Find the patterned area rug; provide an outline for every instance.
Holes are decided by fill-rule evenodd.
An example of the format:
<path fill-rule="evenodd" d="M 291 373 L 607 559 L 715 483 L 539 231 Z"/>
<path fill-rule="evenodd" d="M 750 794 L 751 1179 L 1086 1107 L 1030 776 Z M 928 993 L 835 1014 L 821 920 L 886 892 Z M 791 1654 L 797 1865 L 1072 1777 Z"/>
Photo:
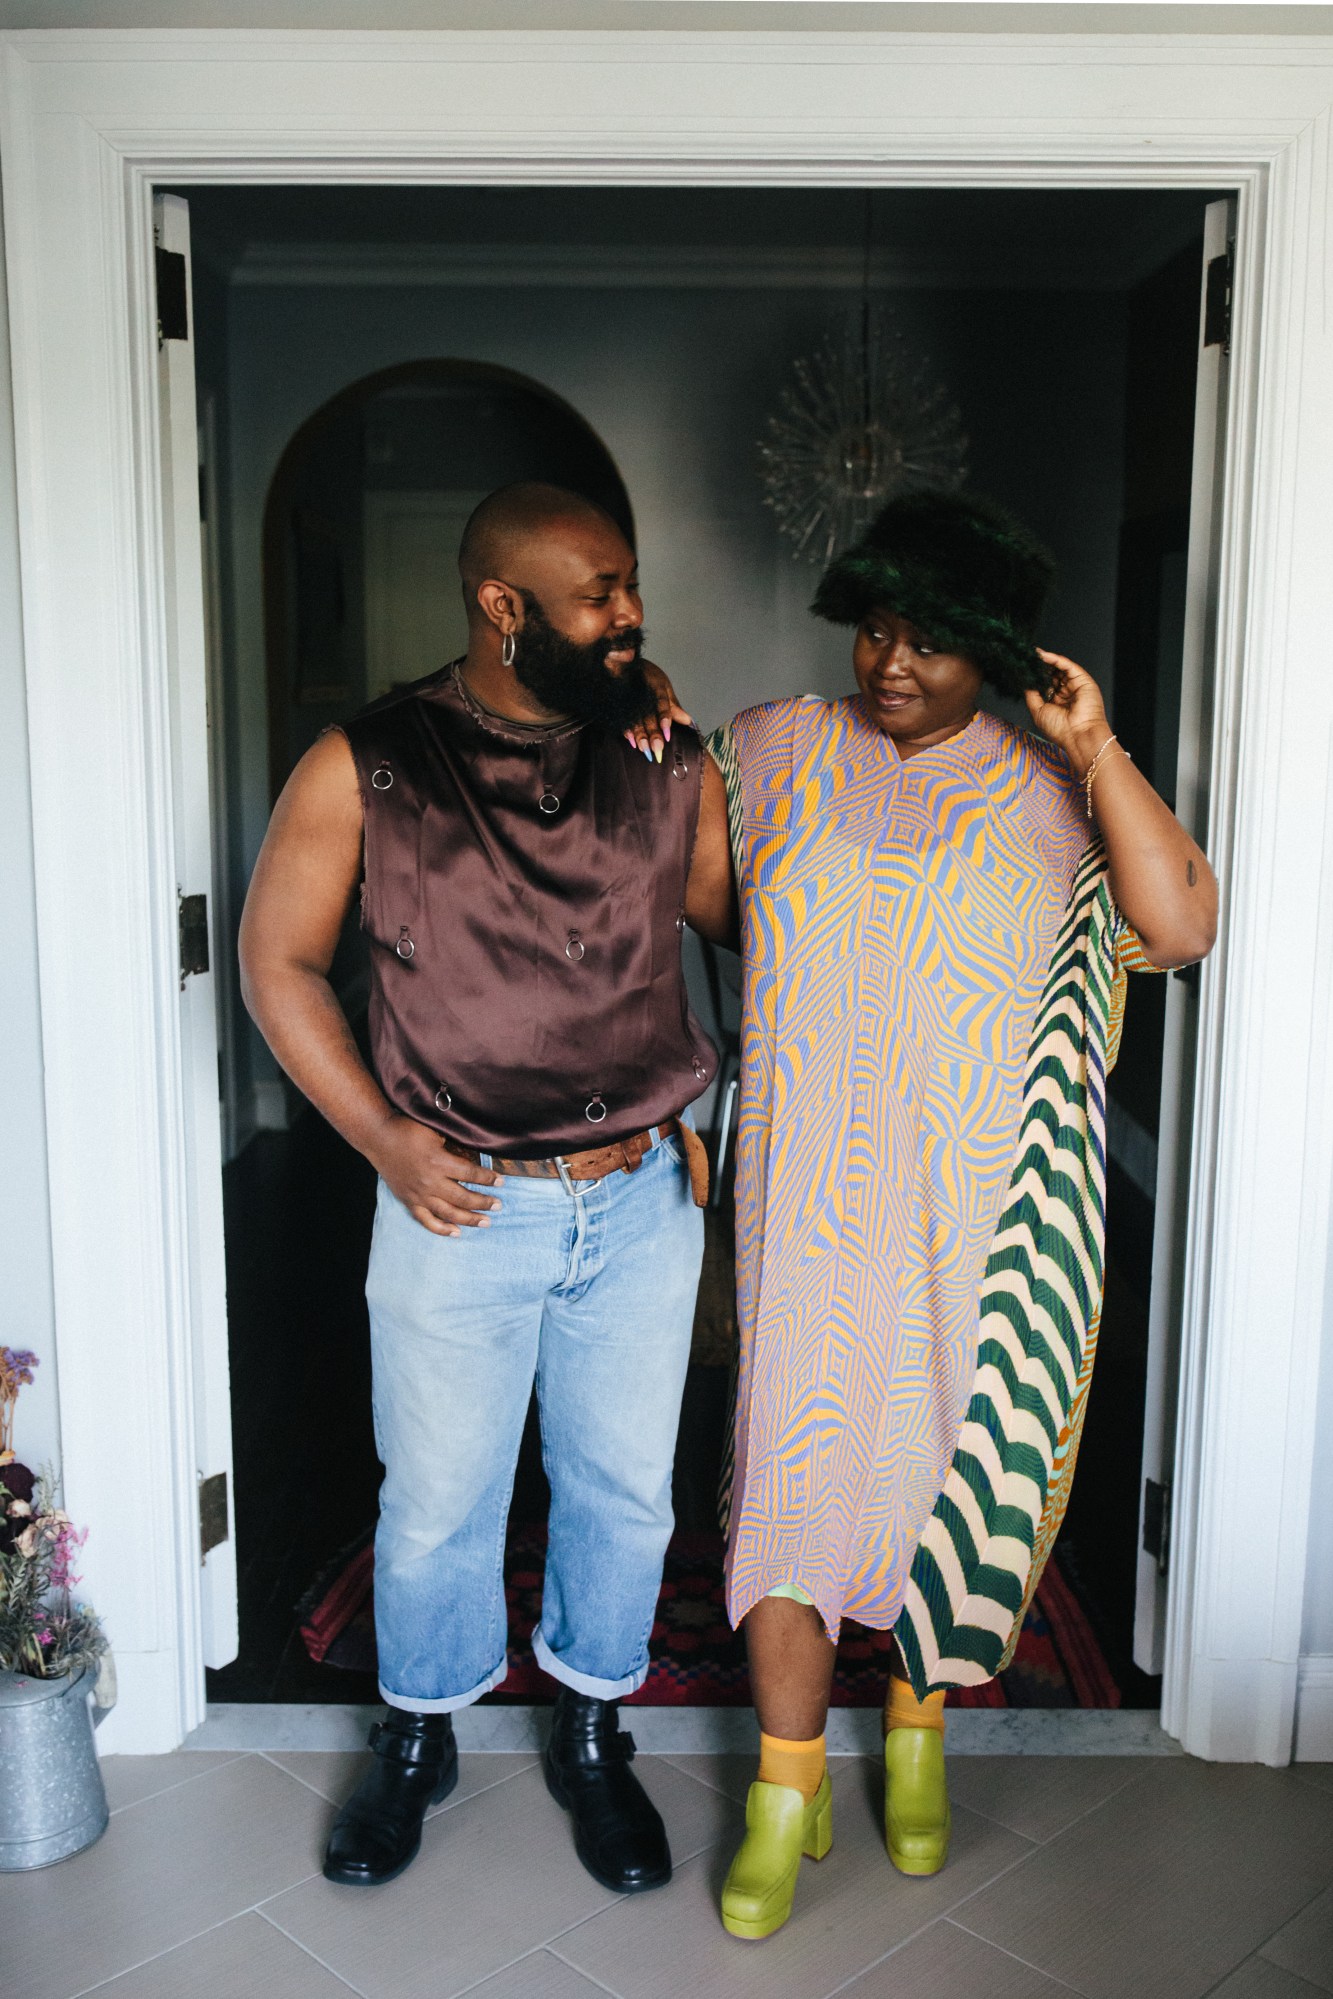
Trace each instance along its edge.
<path fill-rule="evenodd" d="M 715 1533 L 677 1533 L 669 1547 L 650 1649 L 650 1675 L 630 1703 L 660 1706 L 748 1706 L 750 1693 L 742 1639 L 727 1624 L 723 1601 L 721 1536 Z M 1121 1697 L 1082 1605 L 1059 1567 L 1057 1547 L 1024 1625 L 1013 1665 L 995 1681 L 950 1695 L 950 1705 L 1031 1708 L 1116 1708 Z M 366 1673 L 376 1670 L 371 1536 L 367 1533 L 319 1576 L 298 1607 L 303 1643 L 314 1662 Z M 509 1703 L 550 1701 L 554 1685 L 534 1661 L 530 1640 L 539 1613 L 546 1529 L 536 1525 L 510 1526 L 505 1583 L 509 1615 L 509 1677 L 489 1700 Z M 845 1707 L 879 1707 L 886 1693 L 890 1635 L 845 1623 L 836 1660 L 832 1705 Z"/>

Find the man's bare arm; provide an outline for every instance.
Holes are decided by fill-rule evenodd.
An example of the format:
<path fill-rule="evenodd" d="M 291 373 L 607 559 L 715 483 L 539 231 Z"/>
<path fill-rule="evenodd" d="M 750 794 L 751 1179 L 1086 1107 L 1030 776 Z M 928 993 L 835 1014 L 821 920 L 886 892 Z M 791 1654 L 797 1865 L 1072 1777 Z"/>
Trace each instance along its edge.
<path fill-rule="evenodd" d="M 686 892 L 685 916 L 691 927 L 709 940 L 732 949 L 739 949 L 738 907 L 729 832 L 725 783 L 712 757 L 704 751 L 703 778 L 698 825 Z"/>
<path fill-rule="evenodd" d="M 293 772 L 275 808 L 247 896 L 239 936 L 244 1000 L 279 1064 L 337 1131 L 369 1159 L 400 1201 L 433 1233 L 453 1235 L 463 1226 L 481 1226 L 499 1202 L 459 1183 L 495 1185 L 497 1176 L 449 1152 L 438 1134 L 395 1111 L 364 1064 L 328 976 L 341 930 L 362 874 L 363 817 L 355 767 L 347 739 L 336 731 L 319 739 Z"/>

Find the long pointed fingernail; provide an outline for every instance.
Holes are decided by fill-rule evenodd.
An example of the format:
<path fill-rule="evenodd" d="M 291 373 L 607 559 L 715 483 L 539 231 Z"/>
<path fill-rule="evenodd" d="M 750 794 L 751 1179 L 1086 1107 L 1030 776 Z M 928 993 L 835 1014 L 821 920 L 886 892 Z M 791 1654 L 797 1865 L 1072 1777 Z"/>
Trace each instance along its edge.
<path fill-rule="evenodd" d="M 663 751 L 663 745 L 659 743 L 654 745 L 653 754 L 655 761 L 660 765 L 662 761 Z"/>
<path fill-rule="evenodd" d="M 652 753 L 650 747 L 645 743 L 642 747 L 642 752 L 647 760 L 652 761 Z"/>
<path fill-rule="evenodd" d="M 670 718 L 665 718 L 663 725 L 663 733 L 665 741 L 669 744 L 671 737 L 671 722 Z"/>

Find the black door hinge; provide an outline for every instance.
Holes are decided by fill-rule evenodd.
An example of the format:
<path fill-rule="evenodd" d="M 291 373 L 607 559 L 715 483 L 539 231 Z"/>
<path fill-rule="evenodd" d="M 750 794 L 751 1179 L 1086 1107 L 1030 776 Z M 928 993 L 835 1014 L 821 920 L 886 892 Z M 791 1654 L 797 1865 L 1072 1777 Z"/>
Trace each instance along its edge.
<path fill-rule="evenodd" d="M 1142 1545 L 1144 1552 L 1155 1558 L 1159 1574 L 1165 1576 L 1168 1570 L 1170 1547 L 1172 1493 L 1170 1483 L 1145 1480 L 1143 1514 L 1143 1532 Z"/>
<path fill-rule="evenodd" d="M 200 1547 L 201 1564 L 215 1547 L 229 1540 L 228 1500 L 228 1482 L 226 1472 L 221 1472 L 208 1477 L 199 1476 Z"/>
<path fill-rule="evenodd" d="M 189 332 L 186 260 L 183 253 L 169 251 L 157 245 L 155 251 L 158 347 L 168 340 L 188 340 Z"/>
<path fill-rule="evenodd" d="M 1234 244 L 1228 244 L 1227 249 L 1208 262 L 1206 276 L 1203 343 L 1205 347 L 1220 345 L 1225 356 L 1230 353 L 1234 279 Z"/>
<path fill-rule="evenodd" d="M 209 972 L 209 961 L 207 907 L 206 896 L 202 894 L 188 895 L 181 894 L 178 898 L 178 924 L 180 983 L 182 991 L 189 976 Z"/>

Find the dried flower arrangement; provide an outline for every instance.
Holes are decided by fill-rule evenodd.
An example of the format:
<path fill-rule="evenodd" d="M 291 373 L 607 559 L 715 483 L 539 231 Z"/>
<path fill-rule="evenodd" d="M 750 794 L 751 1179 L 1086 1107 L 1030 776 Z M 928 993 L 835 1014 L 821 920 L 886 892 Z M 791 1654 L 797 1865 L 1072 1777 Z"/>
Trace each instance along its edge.
<path fill-rule="evenodd" d="M 38 1356 L 29 1350 L 15 1349 L 0 1345 L 0 1466 L 14 1462 L 13 1439 L 14 1414 L 20 1388 L 34 1380 L 33 1370 L 38 1364 Z"/>
<path fill-rule="evenodd" d="M 0 1346 L 0 1537 L 0 1672 L 22 1673 L 35 1678 L 56 1678 L 94 1666 L 108 1648 L 95 1612 L 73 1596 L 79 1580 L 72 1564 L 87 1532 L 78 1532 L 58 1504 L 56 1481 L 50 1469 L 36 1477 L 16 1460 L 12 1445 L 14 1409 L 21 1386 L 31 1383 L 38 1358 L 33 1352 Z"/>
<path fill-rule="evenodd" d="M 0 1483 L 0 1505 L 7 1530 L 0 1545 L 0 1671 L 23 1673 L 36 1678 L 53 1678 L 94 1666 L 107 1647 L 96 1613 L 73 1595 L 80 1579 L 73 1571 L 73 1561 L 87 1534 L 74 1528 L 67 1514 L 57 1506 L 54 1478 L 45 1471 L 37 1480 L 32 1499 L 16 1498 Z"/>

